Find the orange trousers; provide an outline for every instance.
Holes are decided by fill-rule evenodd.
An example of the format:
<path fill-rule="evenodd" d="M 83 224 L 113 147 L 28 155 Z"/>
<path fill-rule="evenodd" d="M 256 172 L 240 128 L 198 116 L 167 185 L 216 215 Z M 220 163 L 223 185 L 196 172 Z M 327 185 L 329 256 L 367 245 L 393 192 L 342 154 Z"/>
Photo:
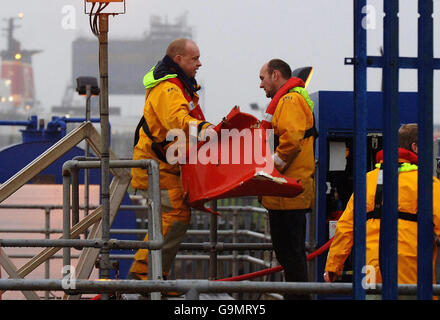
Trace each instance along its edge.
<path fill-rule="evenodd" d="M 162 249 L 162 268 L 164 275 L 168 274 L 176 255 L 180 244 L 184 238 L 190 222 L 191 212 L 189 207 L 184 200 L 184 196 L 182 188 L 167 189 L 161 189 L 161 196 L 162 229 L 164 240 L 164 245 Z M 144 280 L 148 279 L 148 249 L 139 249 L 134 256 L 134 261 L 130 269 L 130 273 L 134 274 L 138 278 Z M 148 233 L 144 240 L 144 241 L 148 240 Z"/>

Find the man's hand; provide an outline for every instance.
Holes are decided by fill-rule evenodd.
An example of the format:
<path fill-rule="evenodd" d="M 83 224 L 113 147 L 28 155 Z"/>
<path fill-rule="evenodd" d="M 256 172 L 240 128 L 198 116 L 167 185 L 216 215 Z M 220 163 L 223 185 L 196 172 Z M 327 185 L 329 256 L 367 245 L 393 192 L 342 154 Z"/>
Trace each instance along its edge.
<path fill-rule="evenodd" d="M 272 155 L 272 156 L 274 163 L 276 169 L 281 173 L 287 168 L 287 163 L 282 160 L 278 155 L 276 152 Z"/>
<path fill-rule="evenodd" d="M 328 283 L 333 282 L 337 279 L 337 274 L 333 272 L 326 271 L 324 274 L 324 281 Z"/>
<path fill-rule="evenodd" d="M 199 141 L 206 141 L 206 137 L 208 132 L 212 134 L 213 132 L 215 133 L 214 129 L 215 129 L 216 126 L 211 124 L 212 125 L 210 125 L 204 129 L 201 130 L 198 137 Z"/>

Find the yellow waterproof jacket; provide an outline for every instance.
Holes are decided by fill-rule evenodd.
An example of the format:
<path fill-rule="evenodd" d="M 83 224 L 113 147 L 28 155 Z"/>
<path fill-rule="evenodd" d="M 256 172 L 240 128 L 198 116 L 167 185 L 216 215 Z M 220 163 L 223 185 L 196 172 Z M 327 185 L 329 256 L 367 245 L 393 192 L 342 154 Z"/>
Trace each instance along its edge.
<path fill-rule="evenodd" d="M 291 210 L 310 209 L 314 206 L 315 192 L 315 184 L 314 175 L 315 171 L 314 150 L 314 136 L 304 138 L 305 132 L 313 127 L 314 123 L 313 114 L 311 108 L 303 96 L 296 92 L 289 92 L 280 99 L 277 106 L 272 119 L 272 126 L 275 135 L 279 137 L 279 143 L 275 150 L 274 160 L 277 167 L 284 166 L 282 174 L 288 177 L 300 179 L 305 191 L 293 198 L 283 197 L 263 196 L 262 203 L 265 208 L 275 210 Z"/>
<path fill-rule="evenodd" d="M 145 100 L 144 115 L 152 135 L 158 142 L 165 140 L 168 132 L 172 129 L 179 129 L 183 130 L 186 136 L 188 147 L 189 126 L 191 122 L 195 123 L 199 130 L 203 130 L 211 124 L 206 122 L 199 127 L 203 121 L 197 119 L 190 116 L 190 109 L 189 104 L 179 86 L 169 81 L 164 80 L 147 90 Z M 151 146 L 152 142 L 141 127 L 139 131 L 139 139 L 133 151 L 133 159 L 155 159 L 159 161 L 160 177 L 160 188 L 165 189 L 174 188 L 180 186 L 180 171 L 179 164 L 169 164 L 159 160 Z M 148 175 L 145 169 L 137 168 L 133 168 L 131 172 L 132 176 L 132 185 L 134 189 L 148 189 Z M 194 93 L 193 101 L 196 106 L 198 102 L 198 96 Z M 166 147 L 170 147 L 171 143 Z"/>
<path fill-rule="evenodd" d="M 413 284 L 417 283 L 417 222 L 400 219 L 398 219 L 398 283 L 403 284 Z M 337 223 L 335 235 L 327 259 L 325 270 L 331 272 L 338 274 L 343 270 L 344 263 L 351 251 L 353 243 L 353 195 L 352 195 L 343 214 Z M 416 169 L 409 171 L 401 171 L 398 176 L 398 211 L 417 214 L 417 191 L 418 171 Z M 368 219 L 366 223 L 366 264 L 374 267 L 376 272 L 376 282 L 381 283 L 382 279 L 379 267 L 379 249 L 380 219 Z M 366 207 L 367 212 L 373 211 L 375 202 L 375 197 L 379 168 L 367 173 L 366 182 L 366 189 L 367 200 Z M 433 180 L 433 213 L 434 231 L 437 236 L 440 236 L 440 205 L 438 201 L 440 194 L 440 181 L 434 177 Z M 435 254 L 436 250 L 434 246 L 433 269 L 435 265 Z"/>

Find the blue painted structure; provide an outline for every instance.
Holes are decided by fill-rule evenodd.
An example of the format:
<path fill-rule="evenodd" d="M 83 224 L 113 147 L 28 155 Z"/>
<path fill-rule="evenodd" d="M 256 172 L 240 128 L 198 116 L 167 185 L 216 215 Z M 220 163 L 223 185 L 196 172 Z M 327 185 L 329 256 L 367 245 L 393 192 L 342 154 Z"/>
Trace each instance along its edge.
<path fill-rule="evenodd" d="M 326 220 L 330 210 L 327 206 L 327 182 L 330 178 L 329 167 L 329 142 L 334 141 L 346 141 L 352 148 L 353 157 L 357 161 L 347 162 L 347 170 L 342 174 L 349 175 L 353 171 L 351 164 L 355 169 L 360 170 L 355 164 L 362 160 L 356 152 L 356 146 L 359 142 L 355 134 L 356 132 L 355 123 L 356 115 L 354 106 L 356 99 L 354 92 L 348 91 L 319 91 L 310 95 L 315 104 L 315 117 L 319 135 L 316 146 L 316 156 L 319 161 L 316 174 L 316 242 L 319 247 L 328 241 L 327 221 Z M 367 170 L 373 170 L 375 154 L 366 147 L 367 134 L 378 134 L 382 136 L 385 132 L 383 112 L 384 93 L 380 92 L 366 92 L 365 125 L 365 133 L 361 142 L 365 148 L 363 158 L 365 169 L 362 173 L 364 177 Z M 400 92 L 399 97 L 399 124 L 417 122 L 418 102 L 418 94 L 414 92 Z M 320 255 L 317 260 L 316 275 L 317 281 L 322 281 L 326 259 L 326 255 Z M 353 269 L 356 264 L 356 243 L 353 244 Z M 345 183 L 351 185 L 351 180 L 347 179 Z M 348 196 L 354 191 L 355 185 Z M 344 209 L 347 203 L 342 203 Z M 364 196 L 364 209 L 366 200 Z M 365 252 L 363 265 L 365 265 Z M 335 298 L 333 295 L 328 298 Z M 366 275 L 361 273 L 362 277 Z"/>
<path fill-rule="evenodd" d="M 52 146 L 66 135 L 66 127 L 67 123 L 81 123 L 86 119 L 78 118 L 53 117 L 45 128 L 43 123 L 40 124 L 36 116 L 32 116 L 28 121 L 0 121 L 0 125 L 11 126 L 24 126 L 25 128 L 20 130 L 22 134 L 22 142 L 14 145 L 8 146 L 0 150 L 0 183 L 4 183 L 15 174 Z M 85 151 L 77 146 L 67 152 L 36 176 L 30 183 L 41 183 L 62 184 L 62 167 L 65 162 L 72 159 L 77 156 L 84 156 Z M 111 228 L 118 229 L 137 229 L 135 212 L 121 209 L 117 214 Z M 119 265 L 119 274 L 120 278 L 125 278 L 131 263 L 131 259 L 118 259 Z M 98 169 L 89 169 L 90 175 L 89 184 L 101 185 L 101 171 Z M 136 235 L 113 234 L 112 237 L 121 240 L 138 240 Z M 128 254 L 133 253 L 133 250 L 112 250 L 110 254 Z M 132 203 L 127 193 L 120 205 L 131 205 Z M 80 169 L 79 176 L 79 183 L 84 184 L 84 172 Z M 91 119 L 92 122 L 99 122 L 99 119 Z M 114 270 L 111 274 L 111 278 L 115 277 Z"/>
<path fill-rule="evenodd" d="M 53 117 L 45 129 L 44 124 L 39 124 L 37 116 L 33 116 L 27 121 L 0 121 L 0 125 L 9 126 L 23 126 L 26 128 L 20 130 L 22 134 L 22 142 L 14 145 L 8 146 L 0 150 L 0 163 L 3 163 L 0 167 L 0 183 L 4 183 L 10 178 L 62 138 L 66 135 L 66 123 L 81 122 L 85 120 L 78 118 Z M 69 151 L 44 170 L 35 178 L 30 183 L 40 182 L 62 184 L 62 180 L 61 169 L 64 162 L 78 156 L 84 156 L 84 150 L 78 147 L 74 147 Z M 91 184 L 100 184 L 100 172 L 99 175 L 91 174 L 90 178 Z M 80 183 L 84 183 L 84 175 L 80 174 Z M 97 123 L 100 119 L 93 119 Z"/>
<path fill-rule="evenodd" d="M 432 299 L 432 281 L 433 277 L 431 261 L 433 252 L 432 236 L 432 188 L 433 130 L 433 71 L 440 68 L 440 59 L 433 57 L 433 0 L 418 0 L 418 58 L 399 57 L 399 0 L 384 0 L 383 57 L 366 56 L 366 0 L 354 0 L 354 57 L 351 62 L 354 66 L 354 79 L 355 109 L 359 114 L 354 123 L 355 135 L 360 143 L 359 150 L 355 151 L 357 159 L 365 160 L 365 151 L 362 140 L 367 126 L 361 115 L 365 115 L 367 102 L 366 91 L 366 79 L 367 67 L 382 67 L 383 75 L 384 108 L 382 113 L 384 130 L 384 212 L 388 213 L 383 220 L 384 232 L 382 257 L 386 266 L 382 275 L 383 281 L 382 299 L 397 299 L 397 156 L 397 133 L 399 114 L 398 107 L 399 103 L 398 80 L 399 68 L 418 69 L 418 103 L 417 120 L 419 127 L 418 144 L 419 148 L 418 195 L 418 288 L 417 295 L 418 299 Z M 363 176 L 363 162 L 354 167 L 355 191 L 359 196 L 355 200 L 354 241 L 357 251 L 354 263 L 353 295 L 354 299 L 365 299 L 365 292 L 361 285 L 362 277 L 360 271 L 365 263 L 365 233 L 364 206 L 365 182 Z"/>

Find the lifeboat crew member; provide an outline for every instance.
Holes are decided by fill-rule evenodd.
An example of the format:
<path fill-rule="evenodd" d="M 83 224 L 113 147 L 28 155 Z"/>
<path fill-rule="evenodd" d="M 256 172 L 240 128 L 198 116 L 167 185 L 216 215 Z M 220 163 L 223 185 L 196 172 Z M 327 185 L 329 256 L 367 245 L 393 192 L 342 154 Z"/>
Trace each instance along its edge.
<path fill-rule="evenodd" d="M 312 211 L 315 195 L 315 188 L 314 175 L 315 171 L 314 150 L 314 141 L 317 135 L 314 124 L 313 109 L 313 102 L 309 97 L 303 80 L 292 76 L 291 68 L 287 63 L 279 59 L 273 59 L 263 65 L 260 71 L 260 88 L 264 89 L 267 97 L 272 99 L 260 124 L 261 128 L 273 129 L 275 139 L 274 152 L 273 156 L 275 168 L 285 176 L 300 179 L 304 190 L 301 194 L 293 197 L 262 196 L 262 204 L 269 212 L 270 231 L 276 257 L 283 268 L 286 282 L 308 282 L 308 276 L 305 246 L 306 222 L 306 214 Z M 309 299 L 310 295 L 300 295 L 286 294 L 284 299 Z"/>
<path fill-rule="evenodd" d="M 164 245 L 162 249 L 162 268 L 165 276 L 168 274 L 180 244 L 184 237 L 190 221 L 190 209 L 185 201 L 180 178 L 180 167 L 178 163 L 168 163 L 166 156 L 166 151 L 173 142 L 166 139 L 167 133 L 173 129 L 179 129 L 184 131 L 188 142 L 190 123 L 195 124 L 200 133 L 212 125 L 205 120 L 198 102 L 199 98 L 197 92 L 200 88 L 195 79 L 196 72 L 201 66 L 199 49 L 196 43 L 189 39 L 176 39 L 169 44 L 165 57 L 146 74 L 143 80 L 146 90 L 145 103 L 143 115 L 136 131 L 133 159 L 155 159 L 159 162 L 160 178 L 160 192 L 162 215 L 162 228 L 164 239 Z M 132 279 L 147 279 L 148 273 L 148 249 L 139 249 L 136 253 L 127 278 Z M 148 175 L 146 170 L 141 168 L 132 168 L 132 180 L 131 184 L 136 194 L 143 194 L 146 198 L 146 192 L 148 188 Z"/>
<path fill-rule="evenodd" d="M 418 129 L 417 123 L 402 125 L 399 130 L 399 141 L 398 158 L 399 162 L 398 187 L 398 248 L 397 257 L 398 269 L 397 280 L 399 284 L 417 284 L 417 224 L 418 180 L 417 153 L 418 149 L 417 142 Z M 379 151 L 376 157 L 377 162 L 376 169 L 366 173 L 366 208 L 367 212 L 366 233 L 366 264 L 374 268 L 374 278 L 370 274 L 369 279 L 375 279 L 376 283 L 382 283 L 380 268 L 380 248 L 382 205 L 382 188 L 383 190 L 381 165 L 383 161 L 383 152 Z M 353 243 L 353 195 L 352 195 L 344 212 L 337 223 L 335 235 L 330 248 L 325 268 L 324 279 L 327 283 L 335 281 L 343 269 L 344 263 L 351 251 Z M 433 176 L 433 232 L 440 238 L 440 205 L 438 201 L 440 197 L 440 180 Z M 436 254 L 437 250 L 434 241 L 433 268 L 434 272 Z M 405 296 L 398 299 L 406 299 L 412 297 Z M 435 284 L 435 275 L 433 280 Z"/>

